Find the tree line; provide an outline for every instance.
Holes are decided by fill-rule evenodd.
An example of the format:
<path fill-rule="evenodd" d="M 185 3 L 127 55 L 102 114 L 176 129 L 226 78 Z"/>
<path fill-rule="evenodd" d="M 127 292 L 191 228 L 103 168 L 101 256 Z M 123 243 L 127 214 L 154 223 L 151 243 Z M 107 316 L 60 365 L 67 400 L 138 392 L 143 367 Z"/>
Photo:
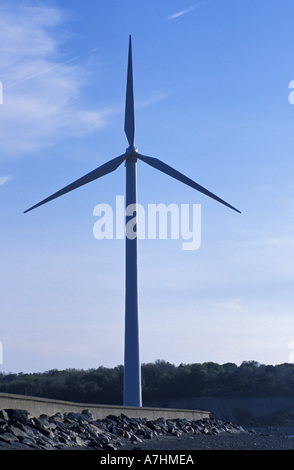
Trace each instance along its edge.
<path fill-rule="evenodd" d="M 144 406 L 168 406 L 169 400 L 205 396 L 229 397 L 244 396 L 294 396 L 294 364 L 288 363 L 276 365 L 264 365 L 254 361 L 245 361 L 239 366 L 233 363 L 219 364 L 212 362 L 174 365 L 162 360 L 158 360 L 153 363 L 142 364 L 142 393 Z M 78 369 L 55 370 L 39 373 L 0 373 L 0 392 L 34 396 L 85 403 L 114 404 L 121 405 L 123 398 L 123 366 L 119 365 L 113 368 L 99 367 L 95 369 L 82 370 Z"/>

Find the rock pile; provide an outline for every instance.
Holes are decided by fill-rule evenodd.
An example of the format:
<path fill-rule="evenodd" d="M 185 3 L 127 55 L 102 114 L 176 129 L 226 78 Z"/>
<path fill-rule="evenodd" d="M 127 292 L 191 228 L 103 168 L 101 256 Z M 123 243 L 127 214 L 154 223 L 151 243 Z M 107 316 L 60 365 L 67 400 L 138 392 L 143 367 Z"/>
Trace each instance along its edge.
<path fill-rule="evenodd" d="M 162 418 L 155 420 L 150 420 L 146 418 L 130 418 L 121 413 L 119 416 L 111 415 L 104 419 L 95 419 L 89 411 L 85 410 L 81 413 L 70 412 L 60 413 L 50 416 L 42 414 L 37 418 L 30 415 L 26 410 L 7 409 L 0 411 L 0 449 L 65 449 L 112 450 L 123 449 L 123 445 L 127 443 L 139 443 L 147 439 L 151 439 L 157 436 L 179 436 L 184 433 L 197 434 L 240 433 L 247 432 L 240 426 L 214 419 L 206 419 L 194 421 L 183 419 L 166 420 Z"/>

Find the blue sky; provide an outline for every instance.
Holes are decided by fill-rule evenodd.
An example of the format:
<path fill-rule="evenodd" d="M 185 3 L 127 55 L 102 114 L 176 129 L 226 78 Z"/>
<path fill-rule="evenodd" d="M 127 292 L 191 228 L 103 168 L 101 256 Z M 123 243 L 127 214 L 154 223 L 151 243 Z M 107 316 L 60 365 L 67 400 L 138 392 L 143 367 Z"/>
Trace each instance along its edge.
<path fill-rule="evenodd" d="M 1 0 L 0 5 L 0 78 L 3 88 L 3 102 L 0 106 L 0 187 L 1 207 L 0 280 L 1 318 L 0 339 L 3 349 L 2 371 L 26 372 L 68 368 L 112 367 L 123 363 L 124 317 L 124 240 L 96 240 L 93 234 L 93 209 L 98 203 L 115 204 L 116 196 L 125 193 L 125 170 L 122 166 L 115 172 L 27 214 L 23 211 L 64 186 L 125 151 L 128 142 L 123 131 L 128 39 L 132 34 L 136 123 L 136 145 L 141 153 L 159 158 L 182 172 L 242 211 L 241 215 L 138 161 L 138 196 L 140 204 L 156 203 L 201 204 L 201 247 L 194 251 L 182 251 L 182 240 L 139 240 L 141 359 L 145 363 L 163 359 L 175 364 L 211 361 L 220 363 L 253 360 L 268 364 L 288 362 L 293 358 L 294 324 L 294 222 L 293 156 L 294 152 L 294 107 L 289 101 L 289 84 L 294 77 L 293 24 L 294 6 L 292 0 L 201 0 L 197 1 L 161 0 L 119 1 L 93 0 L 27 1 Z"/>

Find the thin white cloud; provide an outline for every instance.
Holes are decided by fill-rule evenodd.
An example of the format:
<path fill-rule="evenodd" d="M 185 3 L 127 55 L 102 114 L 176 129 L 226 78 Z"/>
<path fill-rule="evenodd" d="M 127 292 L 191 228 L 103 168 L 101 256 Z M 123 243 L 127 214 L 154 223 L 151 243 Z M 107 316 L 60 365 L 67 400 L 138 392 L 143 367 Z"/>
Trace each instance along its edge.
<path fill-rule="evenodd" d="M 88 358 L 95 357 L 95 353 L 92 352 L 89 346 L 78 342 L 71 343 L 70 341 L 67 342 L 56 339 L 50 339 L 44 338 L 41 340 L 37 340 L 31 341 L 26 339 L 22 339 L 18 338 L 17 340 L 11 336 L 8 335 L 3 338 L 6 348 L 12 350 L 21 350 L 23 355 L 24 352 L 32 352 L 36 354 L 46 356 L 50 355 L 51 357 L 56 359 L 62 355 L 67 355 L 82 356 Z"/>
<path fill-rule="evenodd" d="M 184 15 L 185 14 L 195 9 L 196 7 L 197 6 L 193 6 L 188 8 L 175 13 L 169 16 L 168 15 L 168 20 L 174 19 Z"/>
<path fill-rule="evenodd" d="M 252 242 L 252 246 L 256 246 L 265 248 L 267 249 L 272 247 L 273 248 L 286 249 L 293 248 L 294 246 L 294 237 L 290 235 L 289 236 L 285 235 L 275 235 L 271 236 L 265 235 L 262 237 L 258 238 Z"/>
<path fill-rule="evenodd" d="M 38 151 L 44 147 L 54 144 L 56 140 L 68 136 L 75 136 L 90 132 L 103 126 L 110 110 L 84 109 L 79 101 L 82 89 L 86 86 L 89 75 L 85 67 L 81 66 L 76 57 L 65 59 L 62 55 L 62 46 L 65 41 L 69 40 L 70 34 L 62 29 L 64 17 L 59 9 L 47 6 L 34 7 L 21 5 L 10 7 L 0 6 L 0 39 L 1 47 L 0 54 L 1 74 L 0 79 L 3 86 L 3 102 L 0 109 L 0 141 L 1 159 L 10 154 Z"/>
<path fill-rule="evenodd" d="M 9 176 L 8 176 L 0 176 L 0 186 L 4 184 L 11 179 L 10 178 Z"/>
<path fill-rule="evenodd" d="M 206 0 L 199 2 L 192 6 L 185 9 L 179 11 L 167 17 L 169 18 L 166 19 L 171 20 L 180 17 L 194 10 L 199 7 L 208 3 L 210 3 L 211 0 Z"/>
<path fill-rule="evenodd" d="M 225 311 L 229 312 L 240 313 L 244 312 L 244 309 L 241 298 L 232 298 L 230 299 L 213 301 L 208 304 L 212 306 L 212 307 L 216 309 L 216 311 Z"/>
<path fill-rule="evenodd" d="M 160 92 L 155 92 L 147 98 L 146 99 L 137 101 L 137 108 L 143 108 L 148 107 L 161 101 L 167 98 L 172 93 L 168 92 L 158 91 Z"/>
<path fill-rule="evenodd" d="M 6 86 L 6 90 L 16 86 L 18 86 L 22 83 L 35 78 L 42 75 L 52 71 L 57 68 L 61 68 L 66 64 L 70 63 L 78 59 L 79 56 L 63 61 L 65 62 L 57 63 L 50 65 L 48 67 L 31 74 L 26 77 L 23 78 L 7 87 Z"/>

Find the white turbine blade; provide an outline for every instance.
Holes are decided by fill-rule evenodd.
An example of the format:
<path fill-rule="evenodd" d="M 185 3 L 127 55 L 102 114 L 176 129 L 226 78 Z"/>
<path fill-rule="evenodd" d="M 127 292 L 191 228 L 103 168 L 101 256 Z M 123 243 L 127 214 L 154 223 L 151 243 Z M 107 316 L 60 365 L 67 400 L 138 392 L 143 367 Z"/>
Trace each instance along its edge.
<path fill-rule="evenodd" d="M 26 213 L 46 203 L 67 193 L 77 188 L 103 176 L 117 169 L 120 164 L 125 160 L 126 157 L 125 154 L 111 160 L 104 164 L 70 184 L 38 203 L 27 210 L 23 212 Z"/>
<path fill-rule="evenodd" d="M 223 200 L 200 185 L 184 175 L 165 163 L 158 159 L 151 157 L 144 156 L 138 153 L 136 157 L 153 167 L 172 177 L 189 186 L 193 188 L 215 200 L 240 213 L 240 211 Z"/>
<path fill-rule="evenodd" d="M 132 58 L 132 51 L 131 36 L 129 36 L 129 45 L 128 64 L 127 81 L 126 94 L 125 115 L 125 119 L 124 128 L 130 147 L 134 147 L 135 143 L 135 129 L 134 106 L 133 83 Z"/>

